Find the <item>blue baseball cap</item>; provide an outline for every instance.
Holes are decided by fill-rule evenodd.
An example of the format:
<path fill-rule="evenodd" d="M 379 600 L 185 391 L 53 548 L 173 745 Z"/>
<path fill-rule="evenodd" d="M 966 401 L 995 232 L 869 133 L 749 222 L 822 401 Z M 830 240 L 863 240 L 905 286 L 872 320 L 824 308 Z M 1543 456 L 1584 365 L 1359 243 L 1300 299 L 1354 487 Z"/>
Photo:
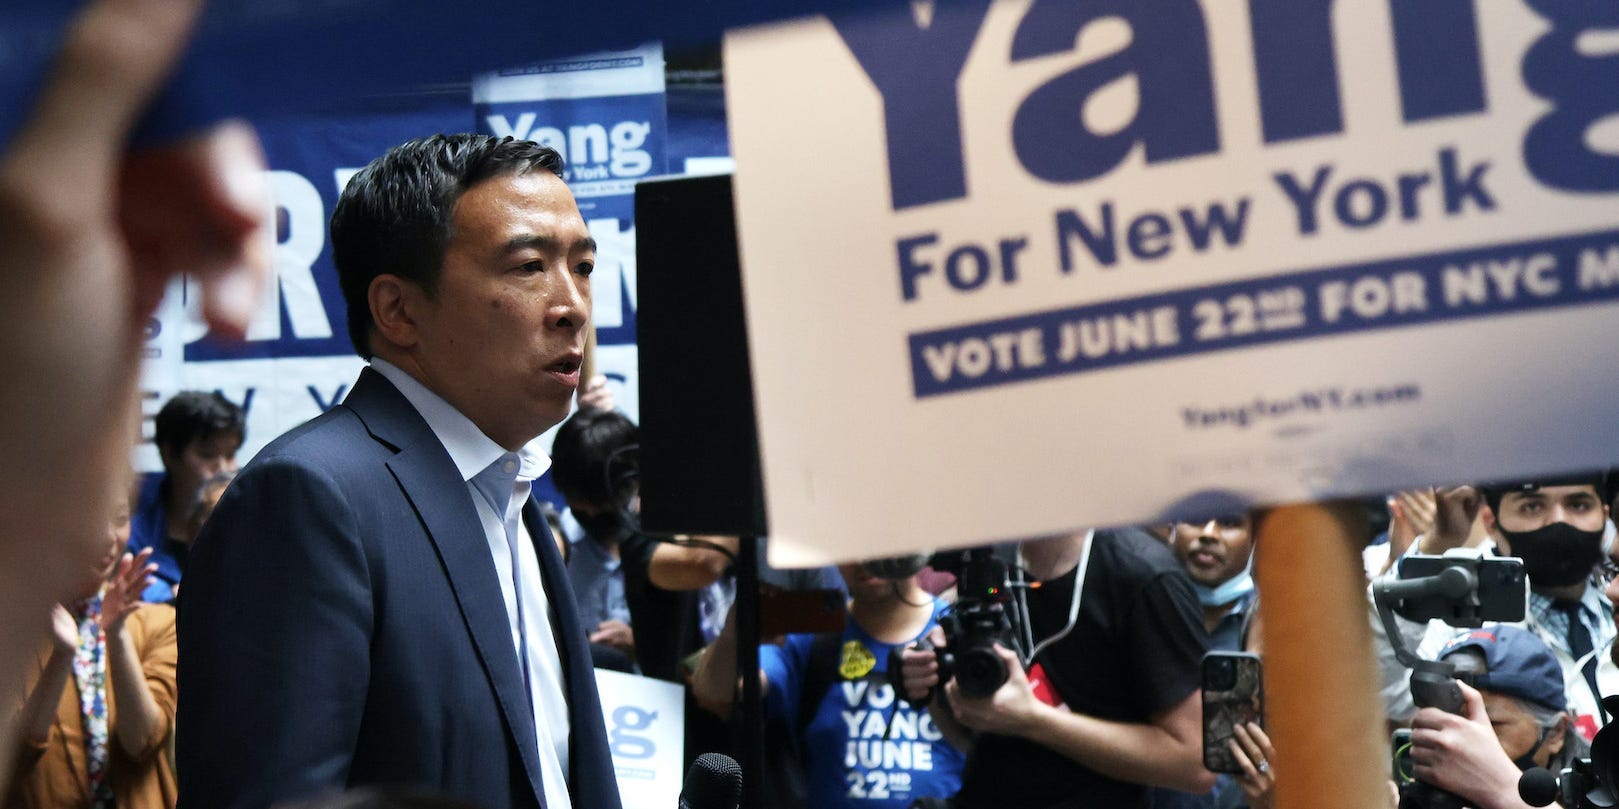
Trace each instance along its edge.
<path fill-rule="evenodd" d="M 1562 668 L 1550 648 L 1532 632 L 1512 625 L 1496 624 L 1458 633 L 1440 653 L 1440 660 L 1465 649 L 1476 649 L 1484 656 L 1487 670 L 1469 678 L 1475 687 L 1516 697 L 1559 711 L 1566 710 L 1567 703 Z"/>

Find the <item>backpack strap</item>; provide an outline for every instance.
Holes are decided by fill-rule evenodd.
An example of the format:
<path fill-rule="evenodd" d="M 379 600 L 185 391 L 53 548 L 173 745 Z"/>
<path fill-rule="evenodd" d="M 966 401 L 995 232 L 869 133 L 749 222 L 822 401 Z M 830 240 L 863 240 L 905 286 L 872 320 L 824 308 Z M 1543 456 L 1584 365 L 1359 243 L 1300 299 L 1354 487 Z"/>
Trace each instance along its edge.
<path fill-rule="evenodd" d="M 815 634 L 812 639 L 804 672 L 803 684 L 799 692 L 796 721 L 794 727 L 796 737 L 800 739 L 813 719 L 822 699 L 837 677 L 843 635 L 843 631 L 830 631 Z"/>

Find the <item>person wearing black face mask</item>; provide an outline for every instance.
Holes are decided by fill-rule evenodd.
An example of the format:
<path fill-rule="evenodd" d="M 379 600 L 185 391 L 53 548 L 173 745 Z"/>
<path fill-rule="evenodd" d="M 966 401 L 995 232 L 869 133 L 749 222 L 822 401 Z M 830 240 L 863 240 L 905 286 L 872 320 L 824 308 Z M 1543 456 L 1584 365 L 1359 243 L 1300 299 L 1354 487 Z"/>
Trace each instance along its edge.
<path fill-rule="evenodd" d="M 1569 707 L 1579 734 L 1589 740 L 1604 722 L 1599 698 L 1604 694 L 1619 693 L 1619 669 L 1607 653 L 1616 635 L 1613 605 L 1604 593 L 1598 567 L 1604 555 L 1604 533 L 1608 517 L 1606 474 L 1593 472 L 1516 483 L 1443 490 L 1438 495 L 1440 517 L 1432 533 L 1413 543 L 1413 550 L 1434 554 L 1465 545 L 1477 514 L 1496 555 L 1518 557 L 1523 561 L 1530 585 L 1529 613 L 1522 627 L 1534 633 L 1551 650 L 1563 673 Z M 1409 673 L 1385 655 L 1384 690 L 1392 720 L 1407 717 L 1412 709 L 1404 682 Z M 1429 625 L 1425 636 L 1421 626 L 1400 622 L 1407 631 L 1407 644 L 1431 660 L 1449 636 L 1449 629 Z M 1480 504 L 1490 507 L 1480 514 Z M 1382 628 L 1374 626 L 1374 637 Z"/>
<path fill-rule="evenodd" d="M 1600 681 L 1614 676 L 1603 653 L 1616 634 L 1612 607 L 1595 572 L 1604 555 L 1603 540 L 1608 510 L 1603 476 L 1597 473 L 1480 489 L 1494 519 L 1492 532 L 1498 554 L 1521 558 L 1531 587 L 1528 627 L 1554 652 L 1565 676 L 1570 703 L 1582 733 L 1589 739 L 1603 722 L 1599 701 L 1605 690 Z"/>
<path fill-rule="evenodd" d="M 719 634 L 732 597 L 732 579 L 722 574 L 726 557 L 715 551 L 689 548 L 657 541 L 642 532 L 639 523 L 639 429 L 620 412 L 591 409 L 577 412 L 559 428 L 552 447 L 552 479 L 585 535 L 569 538 L 568 569 L 584 621 L 595 628 L 589 640 L 631 651 L 641 674 L 681 683 L 680 662 Z M 734 539 L 705 536 L 706 545 L 728 547 L 734 553 Z"/>
<path fill-rule="evenodd" d="M 1418 712 L 1413 720 L 1411 753 L 1417 777 L 1462 796 L 1469 806 L 1492 809 L 1523 806 L 1515 788 L 1522 770 L 1540 766 L 1556 772 L 1590 751 L 1584 739 L 1574 732 L 1566 706 L 1562 669 L 1550 648 L 1534 632 L 1511 625 L 1491 625 L 1457 634 L 1439 656 L 1456 665 L 1458 675 L 1471 685 L 1464 688 L 1464 714 L 1454 715 L 1429 707 Z"/>
<path fill-rule="evenodd" d="M 638 531 L 631 508 L 634 497 L 633 453 L 638 441 L 638 427 L 626 417 L 616 411 L 580 410 L 559 428 L 552 447 L 552 480 L 568 504 L 572 517 L 584 530 L 584 536 L 570 537 L 567 559 L 568 571 L 582 619 L 590 633 L 590 640 L 633 657 L 636 648 L 632 614 L 626 594 L 626 573 L 621 557 L 621 545 Z"/>

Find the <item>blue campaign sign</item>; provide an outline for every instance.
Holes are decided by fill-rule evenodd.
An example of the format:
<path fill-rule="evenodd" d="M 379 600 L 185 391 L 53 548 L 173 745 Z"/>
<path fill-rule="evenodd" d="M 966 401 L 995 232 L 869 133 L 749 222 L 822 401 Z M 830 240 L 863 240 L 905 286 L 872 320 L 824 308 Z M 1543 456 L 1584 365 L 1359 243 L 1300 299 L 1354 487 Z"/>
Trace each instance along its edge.
<path fill-rule="evenodd" d="M 1375 493 L 1396 488 L 1612 465 L 1619 431 L 1604 414 L 1619 388 L 1594 381 L 1619 300 L 1619 59 L 1611 41 L 1619 4 L 1544 0 L 1372 2 L 1340 15 L 1332 3 L 1261 0 L 1232 5 L 1196 0 L 965 0 L 827 15 L 728 35 L 725 47 L 739 233 L 774 563 L 801 564 L 1172 517 L 1218 493 L 1229 506 Z"/>
<path fill-rule="evenodd" d="M 666 173 L 665 159 L 668 127 L 663 93 L 478 104 L 476 110 L 480 132 L 531 140 L 556 148 L 566 160 L 565 178 L 574 192 L 582 213 L 588 219 L 607 217 L 633 221 L 633 186 L 637 180 Z"/>

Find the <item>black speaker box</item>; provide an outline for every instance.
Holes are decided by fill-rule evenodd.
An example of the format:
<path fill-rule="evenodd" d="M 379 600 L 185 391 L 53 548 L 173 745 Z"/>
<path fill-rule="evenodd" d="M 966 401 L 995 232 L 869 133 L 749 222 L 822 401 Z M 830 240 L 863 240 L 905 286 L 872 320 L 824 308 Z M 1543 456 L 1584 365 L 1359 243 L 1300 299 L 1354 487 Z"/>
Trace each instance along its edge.
<path fill-rule="evenodd" d="M 637 336 L 639 351 L 641 434 L 641 520 L 644 530 L 656 534 L 683 533 L 760 536 L 766 533 L 756 427 L 730 175 L 645 181 L 637 185 L 635 203 L 638 276 Z"/>

